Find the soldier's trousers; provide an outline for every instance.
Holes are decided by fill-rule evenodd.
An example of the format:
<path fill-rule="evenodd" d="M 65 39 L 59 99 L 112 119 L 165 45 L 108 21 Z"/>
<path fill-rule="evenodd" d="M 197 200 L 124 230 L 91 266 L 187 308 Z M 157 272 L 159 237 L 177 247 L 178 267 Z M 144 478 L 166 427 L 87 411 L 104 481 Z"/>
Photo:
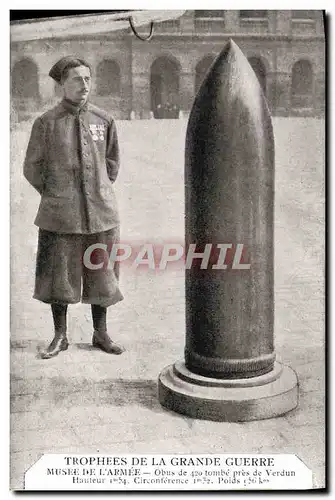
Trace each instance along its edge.
<path fill-rule="evenodd" d="M 39 229 L 38 248 L 37 253 L 34 298 L 46 303 L 67 304 L 72 304 L 80 302 L 108 307 L 124 299 L 119 287 L 119 265 L 115 262 L 114 267 L 105 265 L 100 269 L 89 269 L 84 263 L 83 256 L 88 247 L 97 243 L 107 245 L 109 249 L 112 244 L 119 243 L 119 226 L 103 232 L 92 234 L 61 234 Z M 97 264 L 102 261 L 101 251 L 99 257 L 93 251 L 91 262 Z"/>

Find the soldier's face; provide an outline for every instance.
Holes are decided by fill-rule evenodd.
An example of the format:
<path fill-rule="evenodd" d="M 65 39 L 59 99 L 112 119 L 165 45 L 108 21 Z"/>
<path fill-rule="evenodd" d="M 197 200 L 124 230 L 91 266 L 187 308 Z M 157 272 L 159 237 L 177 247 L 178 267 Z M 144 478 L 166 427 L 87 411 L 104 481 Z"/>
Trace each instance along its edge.
<path fill-rule="evenodd" d="M 83 103 L 87 100 L 89 93 L 91 89 L 91 78 L 90 69 L 85 66 L 78 66 L 69 70 L 67 78 L 63 81 L 62 85 L 65 97 L 70 100 L 74 102 L 79 104 Z"/>

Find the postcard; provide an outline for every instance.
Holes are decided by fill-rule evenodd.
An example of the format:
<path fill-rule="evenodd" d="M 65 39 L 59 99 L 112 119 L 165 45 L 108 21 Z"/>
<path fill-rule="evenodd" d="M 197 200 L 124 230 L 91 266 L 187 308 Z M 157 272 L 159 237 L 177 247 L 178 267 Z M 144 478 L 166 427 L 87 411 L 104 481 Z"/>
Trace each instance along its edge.
<path fill-rule="evenodd" d="M 46 11 L 11 11 L 10 31 L 11 83 L 11 348 L 10 359 L 11 391 L 10 488 L 17 491 L 95 490 L 134 491 L 308 490 L 325 488 L 325 170 L 325 31 L 327 16 L 322 10 L 180 10 Z"/>

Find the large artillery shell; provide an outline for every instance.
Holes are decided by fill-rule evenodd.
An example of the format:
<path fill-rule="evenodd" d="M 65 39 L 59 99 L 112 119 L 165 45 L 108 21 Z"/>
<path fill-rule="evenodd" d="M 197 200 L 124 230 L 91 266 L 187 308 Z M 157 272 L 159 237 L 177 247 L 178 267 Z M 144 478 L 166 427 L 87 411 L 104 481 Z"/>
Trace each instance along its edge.
<path fill-rule="evenodd" d="M 212 65 L 196 97 L 190 116 L 187 130 L 185 160 L 186 206 L 186 245 L 194 243 L 203 248 L 205 244 L 231 243 L 234 249 L 237 244 L 243 244 L 251 269 L 232 270 L 230 266 L 225 270 L 201 269 L 196 265 L 186 271 L 186 337 L 185 360 L 187 368 L 195 373 L 216 378 L 243 378 L 261 375 L 272 370 L 275 357 L 273 342 L 273 320 L 274 308 L 273 285 L 273 229 L 274 207 L 274 143 L 271 119 L 266 101 L 257 78 L 247 59 L 233 41 L 229 42 Z"/>

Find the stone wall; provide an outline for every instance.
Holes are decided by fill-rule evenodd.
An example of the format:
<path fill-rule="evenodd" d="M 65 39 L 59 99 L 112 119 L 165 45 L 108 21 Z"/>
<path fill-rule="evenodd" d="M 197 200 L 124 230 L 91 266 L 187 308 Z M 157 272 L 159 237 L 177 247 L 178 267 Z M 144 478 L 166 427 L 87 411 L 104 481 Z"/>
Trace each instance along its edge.
<path fill-rule="evenodd" d="M 166 73 L 163 63 L 162 75 L 158 75 L 153 84 L 152 71 L 154 62 L 159 58 L 166 61 L 166 69 L 174 64 L 177 80 L 174 85 L 178 90 L 172 98 L 178 108 L 187 114 L 191 107 L 196 91 L 196 83 L 203 74 L 197 76 L 197 65 L 216 56 L 229 38 L 233 38 L 248 58 L 253 58 L 264 71 L 263 79 L 270 108 L 274 115 L 323 116 L 325 107 L 325 46 L 321 11 L 315 11 L 314 19 L 299 19 L 295 11 L 268 11 L 266 19 L 241 19 L 238 11 L 225 11 L 223 19 L 195 19 L 193 11 L 187 11 L 177 22 L 157 24 L 151 42 L 142 42 L 128 31 L 112 32 L 108 34 L 60 40 L 48 39 L 26 42 L 11 43 L 12 90 L 12 106 L 19 118 L 38 110 L 45 109 L 58 101 L 60 95 L 48 73 L 52 65 L 63 56 L 73 54 L 83 57 L 91 64 L 94 73 L 103 60 L 112 60 L 119 66 L 120 90 L 117 95 L 98 95 L 94 77 L 91 99 L 94 103 L 112 112 L 117 119 L 129 119 L 131 115 L 140 118 L 148 118 L 154 111 L 152 102 L 157 102 L 158 87 L 153 89 L 153 85 L 159 85 L 159 77 L 164 80 Z M 308 61 L 311 68 L 310 95 L 292 100 L 292 73 L 294 64 L 301 60 Z M 22 95 L 31 92 L 31 78 L 36 78 L 37 90 L 30 95 Z M 24 82 L 16 64 L 28 59 L 23 65 Z M 22 85 L 27 85 L 26 92 L 22 92 Z M 154 91 L 156 99 L 151 98 Z"/>

